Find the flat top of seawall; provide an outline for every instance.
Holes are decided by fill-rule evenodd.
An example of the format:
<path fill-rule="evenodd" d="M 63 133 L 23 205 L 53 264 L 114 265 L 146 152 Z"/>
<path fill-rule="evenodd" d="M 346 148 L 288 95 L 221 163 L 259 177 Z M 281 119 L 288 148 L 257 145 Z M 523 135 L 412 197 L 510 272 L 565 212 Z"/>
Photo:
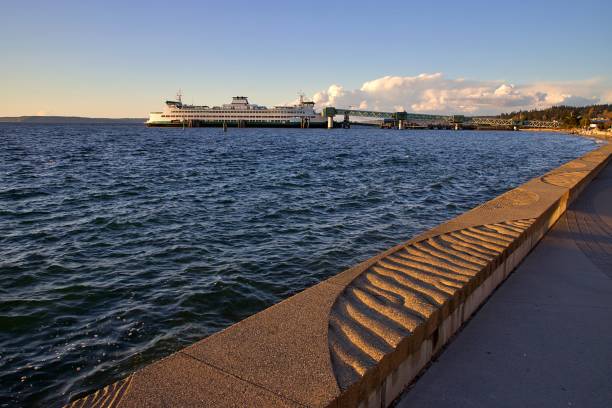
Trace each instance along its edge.
<path fill-rule="evenodd" d="M 119 381 L 71 403 L 70 407 L 213 406 L 385 406 L 393 400 L 449 337 L 448 321 L 455 331 L 476 307 L 474 301 L 493 291 L 490 282 L 498 275 L 503 279 L 520 261 L 564 212 L 568 205 L 608 162 L 612 154 L 612 146 L 606 144 L 463 214 L 367 260 L 246 319 L 142 369 Z M 408 362 L 415 367 L 407 378 L 395 381 L 397 375 Z M 502 281 L 496 277 L 494 287 Z"/>

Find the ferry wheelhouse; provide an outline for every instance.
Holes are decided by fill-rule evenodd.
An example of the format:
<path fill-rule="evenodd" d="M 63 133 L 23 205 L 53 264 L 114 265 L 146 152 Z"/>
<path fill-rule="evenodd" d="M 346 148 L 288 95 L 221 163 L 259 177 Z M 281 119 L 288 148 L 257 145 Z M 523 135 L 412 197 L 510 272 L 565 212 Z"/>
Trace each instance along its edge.
<path fill-rule="evenodd" d="M 239 127 L 323 127 L 325 123 L 324 119 L 314 111 L 314 102 L 307 102 L 301 95 L 298 104 L 291 106 L 276 106 L 272 108 L 249 103 L 248 98 L 244 96 L 233 97 L 231 103 L 212 107 L 183 104 L 180 92 L 175 101 L 166 101 L 165 106 L 162 112 L 151 112 L 146 126 L 168 126 L 191 127 L 220 126 Z"/>

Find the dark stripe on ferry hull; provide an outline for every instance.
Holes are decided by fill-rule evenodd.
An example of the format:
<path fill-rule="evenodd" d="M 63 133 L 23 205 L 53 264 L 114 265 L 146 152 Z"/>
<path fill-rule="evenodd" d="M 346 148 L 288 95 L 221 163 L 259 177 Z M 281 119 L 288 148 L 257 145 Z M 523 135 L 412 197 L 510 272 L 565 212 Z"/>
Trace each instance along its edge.
<path fill-rule="evenodd" d="M 279 123 L 260 121 L 241 121 L 240 123 L 236 121 L 227 121 L 226 123 L 227 127 L 266 128 L 300 128 L 301 124 L 298 122 L 288 122 L 284 123 L 280 122 Z M 147 127 L 216 127 L 223 128 L 223 121 L 203 121 L 191 120 L 193 121 L 166 123 L 146 123 Z M 322 121 L 320 122 L 310 122 L 308 126 L 310 128 L 325 128 L 328 124 Z"/>

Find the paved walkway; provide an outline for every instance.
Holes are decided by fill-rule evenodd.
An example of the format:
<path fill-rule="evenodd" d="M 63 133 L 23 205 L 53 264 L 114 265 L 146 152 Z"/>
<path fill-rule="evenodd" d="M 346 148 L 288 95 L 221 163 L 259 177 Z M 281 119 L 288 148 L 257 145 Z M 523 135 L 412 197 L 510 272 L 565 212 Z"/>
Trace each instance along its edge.
<path fill-rule="evenodd" d="M 413 387 L 401 397 L 397 407 L 612 407 L 612 163 L 590 185 L 534 250 L 456 337 Z"/>

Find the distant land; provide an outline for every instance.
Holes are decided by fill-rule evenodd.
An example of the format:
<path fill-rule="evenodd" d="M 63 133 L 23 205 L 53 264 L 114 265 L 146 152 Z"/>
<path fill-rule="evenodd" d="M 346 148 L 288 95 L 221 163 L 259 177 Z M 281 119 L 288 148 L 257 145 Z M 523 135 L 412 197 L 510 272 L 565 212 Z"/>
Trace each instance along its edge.
<path fill-rule="evenodd" d="M 612 120 L 612 104 L 599 104 L 595 105 L 589 105 L 580 107 L 568 106 L 555 106 L 545 109 L 513 112 L 509 113 L 504 113 L 497 116 L 502 119 L 525 120 L 556 120 L 561 122 L 562 126 L 566 128 L 587 127 L 591 123 L 591 119 L 603 119 Z M 603 127 L 609 127 L 609 123 Z"/>
<path fill-rule="evenodd" d="M 488 117 L 518 120 L 555 120 L 560 122 L 563 128 L 587 127 L 592 119 L 605 119 L 608 123 L 603 127 L 609 127 L 612 120 L 612 104 L 597 104 L 579 107 L 569 106 L 554 106 L 549 108 L 510 112 L 497 115 L 486 116 Z M 145 118 L 99 118 L 68 116 L 18 116 L 16 117 L 0 117 L 0 123 L 52 124 L 143 124 L 148 120 Z"/>
<path fill-rule="evenodd" d="M 95 118 L 68 116 L 21 116 L 17 117 L 0 117 L 0 123 L 17 123 L 40 124 L 142 124 L 148 119 L 142 118 Z"/>

